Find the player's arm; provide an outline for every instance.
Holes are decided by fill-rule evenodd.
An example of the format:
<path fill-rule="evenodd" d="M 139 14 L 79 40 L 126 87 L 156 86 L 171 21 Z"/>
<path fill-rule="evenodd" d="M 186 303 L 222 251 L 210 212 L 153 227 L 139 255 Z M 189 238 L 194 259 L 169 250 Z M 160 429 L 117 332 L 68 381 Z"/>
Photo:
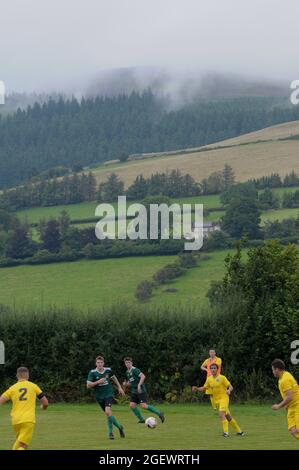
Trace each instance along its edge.
<path fill-rule="evenodd" d="M 40 400 L 41 408 L 42 410 L 46 410 L 48 408 L 49 404 L 47 397 L 43 394 L 42 394 L 38 396 L 39 402 Z"/>
<path fill-rule="evenodd" d="M 87 381 L 86 386 L 89 389 L 93 388 L 98 385 L 100 384 L 102 379 L 100 379 L 94 382 L 90 381 Z"/>
<path fill-rule="evenodd" d="M 38 385 L 34 385 L 35 389 L 36 396 L 38 399 L 40 403 L 40 407 L 42 410 L 46 410 L 47 409 L 49 405 L 48 400 L 44 393 Z"/>
<path fill-rule="evenodd" d="M 1 395 L 0 398 L 0 405 L 2 405 L 8 401 L 8 399 L 3 395 Z"/>
<path fill-rule="evenodd" d="M 193 393 L 200 392 L 204 392 L 209 388 L 206 382 L 204 385 L 200 387 L 194 386 L 192 386 L 192 391 Z"/>
<path fill-rule="evenodd" d="M 111 380 L 113 381 L 116 386 L 118 390 L 118 393 L 123 396 L 125 395 L 125 393 L 118 380 L 116 376 L 114 374 L 112 377 L 111 375 Z"/>
<path fill-rule="evenodd" d="M 8 389 L 3 393 L 2 394 L 0 397 L 0 405 L 2 405 L 8 401 L 11 400 L 11 390 L 10 388 Z"/>
<path fill-rule="evenodd" d="M 285 391 L 285 396 L 284 400 L 277 404 L 274 404 L 272 407 L 273 410 L 278 410 L 284 407 L 287 407 L 288 405 L 291 401 L 293 397 L 293 393 L 292 389 Z"/>
<path fill-rule="evenodd" d="M 94 381 L 94 377 L 92 373 L 90 372 L 87 378 L 86 387 L 89 389 L 91 389 L 102 383 L 104 383 L 106 380 L 106 378 L 102 378 Z"/>
<path fill-rule="evenodd" d="M 144 382 L 146 378 L 145 374 L 141 372 L 140 371 L 139 377 L 140 379 L 137 387 L 138 391 L 138 393 L 141 393 L 142 390 L 141 387 Z"/>
<path fill-rule="evenodd" d="M 205 360 L 201 366 L 201 370 L 207 372 L 208 372 L 206 361 Z"/>
<path fill-rule="evenodd" d="M 233 387 L 230 383 L 226 391 L 227 395 L 230 395 L 233 390 Z"/>

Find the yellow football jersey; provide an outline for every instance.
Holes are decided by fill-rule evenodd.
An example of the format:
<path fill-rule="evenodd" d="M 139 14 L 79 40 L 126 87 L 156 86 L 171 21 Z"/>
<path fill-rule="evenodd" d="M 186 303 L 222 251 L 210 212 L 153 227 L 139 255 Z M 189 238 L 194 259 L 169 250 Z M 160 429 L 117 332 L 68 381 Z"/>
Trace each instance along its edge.
<path fill-rule="evenodd" d="M 28 422 L 35 423 L 36 397 L 42 397 L 42 390 L 35 384 L 29 381 L 23 380 L 16 383 L 3 393 L 3 396 L 8 400 L 12 401 L 12 409 L 11 414 L 12 420 L 12 424 L 15 425 Z"/>
<path fill-rule="evenodd" d="M 220 374 L 220 375 L 215 376 L 217 377 L 211 376 L 207 377 L 204 387 L 205 387 L 212 390 L 213 397 L 216 402 L 223 398 L 224 398 L 228 396 L 226 392 L 230 384 L 229 380 L 223 375 Z"/>
<path fill-rule="evenodd" d="M 292 375 L 292 374 L 286 371 L 285 370 L 282 376 L 279 380 L 278 385 L 282 398 L 285 399 L 287 390 L 292 390 L 293 394 L 292 400 L 291 401 L 288 406 L 289 407 L 295 406 L 299 405 L 299 386 L 296 380 Z"/>

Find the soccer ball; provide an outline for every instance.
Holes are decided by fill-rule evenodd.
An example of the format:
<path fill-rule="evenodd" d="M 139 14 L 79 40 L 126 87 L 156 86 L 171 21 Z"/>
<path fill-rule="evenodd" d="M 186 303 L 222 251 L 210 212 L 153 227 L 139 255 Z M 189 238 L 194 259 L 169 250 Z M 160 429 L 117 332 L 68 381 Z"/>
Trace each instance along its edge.
<path fill-rule="evenodd" d="M 146 426 L 152 429 L 156 427 L 157 425 L 157 421 L 155 417 L 150 417 L 148 418 L 147 418 L 145 422 Z"/>

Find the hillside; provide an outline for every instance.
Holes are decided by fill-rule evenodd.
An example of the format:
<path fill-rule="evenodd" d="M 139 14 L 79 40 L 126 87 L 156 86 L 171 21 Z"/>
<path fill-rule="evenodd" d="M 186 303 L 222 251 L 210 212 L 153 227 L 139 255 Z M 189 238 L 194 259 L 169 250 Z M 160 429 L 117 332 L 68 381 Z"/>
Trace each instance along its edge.
<path fill-rule="evenodd" d="M 270 127 L 232 139 L 225 140 L 209 146 L 193 150 L 184 149 L 179 153 L 165 153 L 154 156 L 145 153 L 144 159 L 130 161 L 124 164 L 118 164 L 104 165 L 94 170 L 98 182 L 104 181 L 109 173 L 114 172 L 124 181 L 126 186 L 130 185 L 141 172 L 144 176 L 149 176 L 156 171 L 162 172 L 177 169 L 191 174 L 198 181 L 216 171 L 221 170 L 226 163 L 233 167 L 238 181 L 245 181 L 251 178 L 256 178 L 276 172 L 283 176 L 293 170 L 299 173 L 299 140 L 288 138 L 299 135 L 299 121 L 296 121 Z"/>
<path fill-rule="evenodd" d="M 146 152 L 160 152 L 202 146 L 257 130 L 267 126 L 299 119 L 299 107 L 289 105 L 275 98 L 249 97 L 221 100 L 205 100 L 199 99 L 175 109 L 170 110 L 164 100 L 157 98 L 152 92 L 148 91 L 141 94 L 133 93 L 128 96 L 119 96 L 115 98 L 102 98 L 75 100 L 51 99 L 42 105 L 37 103 L 25 110 L 19 110 L 14 114 L 4 117 L 0 115 L 0 188 L 12 186 L 54 167 L 63 166 L 71 169 L 81 167 L 100 165 L 109 160 L 119 159 L 123 155 L 142 154 Z"/>
<path fill-rule="evenodd" d="M 299 121 L 292 121 L 294 122 L 289 122 L 272 126 L 253 132 L 219 142 L 215 145 L 216 144 L 210 144 L 204 148 L 212 148 L 222 146 L 238 145 L 258 142 L 285 139 L 296 136 L 299 136 Z"/>

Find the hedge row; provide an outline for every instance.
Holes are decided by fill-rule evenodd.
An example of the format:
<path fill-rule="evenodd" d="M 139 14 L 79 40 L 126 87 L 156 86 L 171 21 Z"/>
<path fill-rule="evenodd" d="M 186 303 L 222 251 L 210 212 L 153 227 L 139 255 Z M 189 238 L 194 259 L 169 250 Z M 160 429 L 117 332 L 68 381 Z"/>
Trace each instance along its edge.
<path fill-rule="evenodd" d="M 6 364 L 0 368 L 0 381 L 3 390 L 12 383 L 18 366 L 25 365 L 30 368 L 32 380 L 38 382 L 52 399 L 67 401 L 90 400 L 90 394 L 85 388 L 86 374 L 94 365 L 94 359 L 99 353 L 105 356 L 107 365 L 112 367 L 121 380 L 125 377 L 122 359 L 125 355 L 132 355 L 137 366 L 141 368 L 147 376 L 146 380 L 151 398 L 158 400 L 182 400 L 191 399 L 190 385 L 197 383 L 203 383 L 204 375 L 200 370 L 200 366 L 210 347 L 217 347 L 217 352 L 224 360 L 224 371 L 235 384 L 235 398 L 268 398 L 277 392 L 269 366 L 270 358 L 267 351 L 262 352 L 263 362 L 266 366 L 266 373 L 253 365 L 248 357 L 242 356 L 243 345 L 239 340 L 253 333 L 244 331 L 244 321 L 237 317 L 241 307 L 240 301 L 232 299 L 230 305 L 223 306 L 220 311 L 191 309 L 178 305 L 175 311 L 165 308 L 159 312 L 151 310 L 145 306 L 129 307 L 125 305 L 118 305 L 99 312 L 90 312 L 84 315 L 71 310 L 60 311 L 53 309 L 31 312 L 14 312 L 0 305 L 0 340 L 4 341 L 6 352 Z"/>
<path fill-rule="evenodd" d="M 66 249 L 56 253 L 49 252 L 48 250 L 40 250 L 32 257 L 23 259 L 5 258 L 0 258 L 0 268 L 11 267 L 25 265 L 36 265 L 76 261 L 84 258 L 91 259 L 102 259 L 141 256 L 154 256 L 171 255 L 176 254 L 182 251 L 184 247 L 184 240 L 163 240 L 158 243 L 154 243 L 127 241 L 121 241 L 117 240 L 109 244 L 104 243 L 96 245 L 90 243 L 85 246 L 83 250 L 78 250 Z"/>

